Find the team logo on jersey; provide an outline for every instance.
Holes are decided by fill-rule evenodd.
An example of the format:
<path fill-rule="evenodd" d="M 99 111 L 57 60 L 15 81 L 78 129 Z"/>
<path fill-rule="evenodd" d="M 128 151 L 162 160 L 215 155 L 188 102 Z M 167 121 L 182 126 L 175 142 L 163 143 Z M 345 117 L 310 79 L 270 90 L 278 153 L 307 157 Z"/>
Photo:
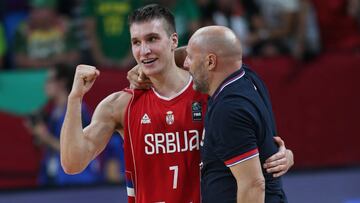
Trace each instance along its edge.
<path fill-rule="evenodd" d="M 166 114 L 166 122 L 168 125 L 172 125 L 174 122 L 174 115 L 172 111 L 168 111 Z"/>
<path fill-rule="evenodd" d="M 145 113 L 142 118 L 141 120 L 141 124 L 150 124 L 151 122 L 151 120 L 147 114 Z"/>
<path fill-rule="evenodd" d="M 201 121 L 202 119 L 202 107 L 200 102 L 193 102 L 192 105 L 192 117 L 193 121 Z"/>

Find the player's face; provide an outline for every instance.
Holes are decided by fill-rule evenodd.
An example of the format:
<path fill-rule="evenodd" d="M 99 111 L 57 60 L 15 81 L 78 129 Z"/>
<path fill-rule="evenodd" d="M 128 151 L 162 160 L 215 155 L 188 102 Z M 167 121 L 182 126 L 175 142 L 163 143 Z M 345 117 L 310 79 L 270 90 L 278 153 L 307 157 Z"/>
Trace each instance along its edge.
<path fill-rule="evenodd" d="M 137 23 L 133 23 L 130 28 L 132 51 L 134 57 L 138 64 L 142 65 L 144 73 L 148 76 L 158 74 L 163 71 L 166 67 L 170 65 L 174 57 L 174 50 L 177 46 L 177 34 L 173 33 L 170 37 L 167 33 L 165 29 L 166 23 L 163 19 L 156 19 L 145 22 Z"/>
<path fill-rule="evenodd" d="M 209 77 L 206 65 L 205 64 L 205 58 L 204 54 L 200 52 L 200 50 L 195 48 L 192 43 L 189 43 L 186 50 L 187 50 L 187 56 L 184 63 L 184 67 L 188 69 L 190 73 L 193 77 L 193 89 L 200 92 L 208 94 L 209 90 Z"/>

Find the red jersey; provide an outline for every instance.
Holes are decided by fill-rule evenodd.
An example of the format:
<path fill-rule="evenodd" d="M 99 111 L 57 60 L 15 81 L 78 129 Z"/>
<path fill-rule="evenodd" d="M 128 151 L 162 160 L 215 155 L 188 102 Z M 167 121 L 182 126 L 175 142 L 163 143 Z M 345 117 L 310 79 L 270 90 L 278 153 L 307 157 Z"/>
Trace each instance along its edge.
<path fill-rule="evenodd" d="M 200 154 L 199 149 L 202 136 L 203 124 L 208 96 L 193 90 L 191 80 L 184 89 L 172 98 L 165 98 L 156 93 L 153 89 L 149 90 L 125 90 L 133 95 L 127 108 L 125 120 L 124 135 L 124 147 L 127 189 L 129 202 L 144 203 L 162 202 L 167 203 L 200 203 Z"/>

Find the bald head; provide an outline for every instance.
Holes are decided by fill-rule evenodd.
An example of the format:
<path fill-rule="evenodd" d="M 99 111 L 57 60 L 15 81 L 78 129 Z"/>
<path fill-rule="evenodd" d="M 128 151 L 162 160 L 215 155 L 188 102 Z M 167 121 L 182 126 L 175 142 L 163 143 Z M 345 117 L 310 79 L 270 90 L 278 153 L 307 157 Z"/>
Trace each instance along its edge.
<path fill-rule="evenodd" d="M 213 53 L 221 57 L 232 57 L 235 59 L 242 60 L 242 53 L 240 41 L 232 30 L 226 27 L 222 26 L 208 26 L 199 29 L 194 33 L 189 41 L 189 45 L 195 46 L 201 50 L 201 51 L 209 53 Z"/>
<path fill-rule="evenodd" d="M 188 68 L 193 77 L 194 83 L 194 89 L 208 94 L 211 96 L 225 78 L 241 68 L 242 64 L 242 51 L 240 42 L 233 31 L 226 27 L 222 26 L 209 26 L 198 29 L 192 36 L 189 41 L 187 48 L 187 57 L 183 66 Z"/>

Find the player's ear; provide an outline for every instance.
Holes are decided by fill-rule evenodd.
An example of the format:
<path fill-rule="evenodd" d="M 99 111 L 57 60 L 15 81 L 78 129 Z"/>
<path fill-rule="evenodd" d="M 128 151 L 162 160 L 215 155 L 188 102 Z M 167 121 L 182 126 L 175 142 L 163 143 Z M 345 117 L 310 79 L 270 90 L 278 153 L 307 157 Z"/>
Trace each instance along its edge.
<path fill-rule="evenodd" d="M 174 51 L 178 46 L 178 37 L 177 33 L 173 33 L 170 37 L 171 41 L 172 41 L 171 50 Z"/>
<path fill-rule="evenodd" d="M 217 60 L 216 55 L 211 53 L 212 54 L 207 55 L 207 63 L 206 65 L 208 66 L 208 70 L 213 70 L 216 66 L 216 64 Z"/>

